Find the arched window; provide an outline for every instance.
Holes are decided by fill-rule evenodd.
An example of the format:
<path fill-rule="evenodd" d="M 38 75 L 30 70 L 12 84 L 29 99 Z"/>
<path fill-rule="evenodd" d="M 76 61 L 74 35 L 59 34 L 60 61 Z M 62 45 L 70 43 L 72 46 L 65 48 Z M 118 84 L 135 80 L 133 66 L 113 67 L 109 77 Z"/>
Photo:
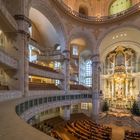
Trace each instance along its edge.
<path fill-rule="evenodd" d="M 79 13 L 83 15 L 88 16 L 88 8 L 84 6 L 79 6 Z"/>
<path fill-rule="evenodd" d="M 79 78 L 80 84 L 90 87 L 92 86 L 92 61 L 89 59 L 85 61 L 84 59 L 80 58 L 80 65 L 79 74 L 80 72 Z"/>
<path fill-rule="evenodd" d="M 109 10 L 109 14 L 112 15 L 123 11 L 131 7 L 131 0 L 115 0 L 111 5 Z"/>
<path fill-rule="evenodd" d="M 85 64 L 85 85 L 91 87 L 92 85 L 92 61 L 91 60 L 87 60 Z"/>

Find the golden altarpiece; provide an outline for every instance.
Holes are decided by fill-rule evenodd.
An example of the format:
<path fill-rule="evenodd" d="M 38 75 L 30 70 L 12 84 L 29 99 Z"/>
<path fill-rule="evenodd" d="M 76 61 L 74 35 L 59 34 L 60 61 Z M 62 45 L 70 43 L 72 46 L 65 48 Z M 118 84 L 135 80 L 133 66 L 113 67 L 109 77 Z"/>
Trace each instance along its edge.
<path fill-rule="evenodd" d="M 134 93 L 135 87 L 135 78 L 133 75 L 133 74 L 135 70 L 135 60 L 136 54 L 134 50 L 129 48 L 126 48 L 122 46 L 118 46 L 118 47 L 107 55 L 105 61 L 105 65 L 104 86 L 104 99 L 107 100 L 108 103 L 110 107 L 122 109 L 129 108 L 132 106 L 133 102 L 136 98 L 135 91 Z"/>

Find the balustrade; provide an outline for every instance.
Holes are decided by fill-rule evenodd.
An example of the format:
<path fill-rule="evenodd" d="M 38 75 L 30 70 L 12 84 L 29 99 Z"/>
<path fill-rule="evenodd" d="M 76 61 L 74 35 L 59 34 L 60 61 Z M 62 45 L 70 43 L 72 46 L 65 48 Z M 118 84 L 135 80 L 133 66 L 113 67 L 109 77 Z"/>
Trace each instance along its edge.
<path fill-rule="evenodd" d="M 88 16 L 84 15 L 74 10 L 64 3 L 63 0 L 54 0 L 54 2 L 56 2 L 61 8 L 62 9 L 69 13 L 70 15 L 79 19 L 90 22 L 103 23 L 105 23 L 113 20 L 117 20 L 121 18 L 123 19 L 125 17 L 129 15 L 131 15 L 140 11 L 140 2 L 139 2 L 133 6 L 126 10 L 120 12 L 116 14 L 112 15 L 98 17 Z"/>

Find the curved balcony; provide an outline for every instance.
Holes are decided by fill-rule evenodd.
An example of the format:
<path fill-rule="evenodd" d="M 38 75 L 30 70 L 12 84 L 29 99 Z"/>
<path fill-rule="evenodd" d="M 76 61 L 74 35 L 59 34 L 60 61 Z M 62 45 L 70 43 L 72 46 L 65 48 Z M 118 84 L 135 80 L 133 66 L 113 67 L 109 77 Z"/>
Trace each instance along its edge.
<path fill-rule="evenodd" d="M 10 91 L 1 91 L 0 94 L 0 102 L 1 102 L 14 99 L 19 98 L 23 97 L 22 96 L 22 92 L 16 90 L 12 90 Z"/>
<path fill-rule="evenodd" d="M 140 10 L 140 2 L 133 6 L 128 9 L 121 12 L 113 15 L 105 16 L 98 17 L 88 16 L 81 14 L 78 12 L 72 9 L 67 5 L 62 1 L 64 0 L 53 0 L 56 4 L 58 6 L 67 14 L 76 19 L 84 22 L 93 23 L 99 24 L 104 23 L 106 23 L 119 20 L 134 14 L 139 12 Z"/>
<path fill-rule="evenodd" d="M 30 62 L 29 65 L 29 74 L 32 75 L 40 76 L 54 79 L 58 79 L 63 80 L 64 78 L 64 74 L 52 69 L 52 68 L 47 67 L 43 66 L 33 63 Z"/>
<path fill-rule="evenodd" d="M 17 60 L 10 56 L 9 55 L 9 54 L 2 50 L 0 50 L 0 64 L 1 64 L 8 67 L 12 69 L 17 69 L 18 65 L 18 64 Z"/>
<path fill-rule="evenodd" d="M 91 102 L 92 96 L 91 94 L 82 94 L 78 93 L 74 94 L 58 94 L 56 93 L 52 95 L 50 94 L 49 94 L 43 97 L 44 96 L 39 96 L 30 98 L 21 100 L 16 107 L 16 111 L 18 115 L 26 121 L 27 121 L 34 116 L 39 113 L 43 111 L 58 107 L 69 105 L 76 104 L 83 102 Z"/>
<path fill-rule="evenodd" d="M 45 52 L 45 48 L 41 47 L 38 43 L 37 41 L 32 38 L 30 38 L 29 43 L 30 45 L 34 46 L 38 49 L 43 52 L 44 50 Z"/>
<path fill-rule="evenodd" d="M 4 102 L 0 103 L 0 127 L 0 139 L 3 140 L 11 140 L 11 138 L 14 140 L 21 140 L 19 139 L 30 140 L 54 140 L 54 138 L 52 138 L 34 128 L 27 124 L 20 118 L 24 118 L 22 119 L 27 120 L 31 117 L 43 111 L 46 111 L 47 109 L 54 108 L 57 106 L 69 105 L 82 102 L 91 102 L 92 95 L 90 94 L 63 94 L 63 95 L 56 94 L 54 95 L 46 96 L 42 97 L 38 96 L 34 97 L 30 97 L 22 99 L 7 101 L 9 102 Z M 15 113 L 15 109 L 16 107 L 16 111 Z M 17 115 L 16 113 L 17 111 Z M 11 120 L 12 118 L 12 122 Z"/>
<path fill-rule="evenodd" d="M 11 15 L 9 11 L 7 9 L 5 5 L 5 2 L 1 0 L 0 1 L 0 18 L 2 21 L 1 22 L 1 26 L 5 28 L 3 29 L 7 29 L 5 30 L 8 31 L 8 28 L 11 32 L 15 32 L 15 34 L 18 28 L 18 26 L 15 20 Z"/>

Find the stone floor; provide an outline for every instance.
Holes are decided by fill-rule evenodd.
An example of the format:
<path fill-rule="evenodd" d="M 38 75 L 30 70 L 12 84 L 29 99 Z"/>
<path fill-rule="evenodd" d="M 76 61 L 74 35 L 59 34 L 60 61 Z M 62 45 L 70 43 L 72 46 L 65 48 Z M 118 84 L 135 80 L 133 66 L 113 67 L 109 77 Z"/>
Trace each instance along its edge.
<path fill-rule="evenodd" d="M 140 131 L 140 127 L 138 123 L 130 116 L 132 115 L 125 115 L 125 114 L 121 116 L 117 116 L 119 115 L 115 116 L 110 114 L 108 115 L 107 115 L 100 119 L 99 123 L 100 123 L 107 126 L 112 127 L 112 140 L 123 140 L 124 138 L 124 136 L 125 130 L 129 130 Z"/>
<path fill-rule="evenodd" d="M 119 126 L 112 124 L 110 124 L 106 125 L 112 128 L 112 140 L 123 140 L 124 138 L 124 131 L 127 130 L 131 130 L 131 128 L 129 127 L 123 126 Z"/>

